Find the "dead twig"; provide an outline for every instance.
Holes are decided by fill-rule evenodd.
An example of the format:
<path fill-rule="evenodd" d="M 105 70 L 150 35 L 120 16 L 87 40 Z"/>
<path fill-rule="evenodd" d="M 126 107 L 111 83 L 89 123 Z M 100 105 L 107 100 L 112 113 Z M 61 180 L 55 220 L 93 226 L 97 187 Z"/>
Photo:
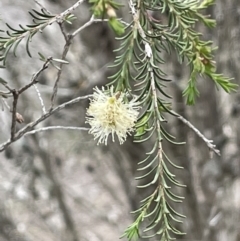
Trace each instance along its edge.
<path fill-rule="evenodd" d="M 182 116 L 176 113 L 174 114 L 178 115 L 178 119 L 181 121 L 191 129 L 205 142 L 209 149 L 213 151 L 213 152 L 219 156 L 221 156 L 220 152 L 221 151 L 217 149 L 215 144 L 213 144 L 213 140 L 210 140 L 205 137 L 197 128 Z"/>
<path fill-rule="evenodd" d="M 17 132 L 14 136 L 15 137 L 11 138 L 4 143 L 0 145 L 0 152 L 1 152 L 14 142 L 18 140 L 28 132 L 32 130 L 35 126 L 46 119 L 50 116 L 59 111 L 69 106 L 79 102 L 80 101 L 85 99 L 89 99 L 92 95 L 88 95 L 84 96 L 78 97 L 62 104 L 53 109 L 49 110 L 48 112 L 44 114 L 36 120 L 28 124 Z"/>

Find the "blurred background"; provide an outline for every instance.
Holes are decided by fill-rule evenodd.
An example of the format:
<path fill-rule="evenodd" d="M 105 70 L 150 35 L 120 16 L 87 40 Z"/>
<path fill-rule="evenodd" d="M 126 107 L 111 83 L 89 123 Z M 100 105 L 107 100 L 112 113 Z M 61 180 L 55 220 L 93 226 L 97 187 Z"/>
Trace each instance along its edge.
<path fill-rule="evenodd" d="M 109 241 L 118 240 L 124 230 L 134 220 L 129 211 L 137 209 L 140 200 L 146 196 L 146 190 L 138 190 L 134 178 L 136 176 L 137 162 L 144 158 L 145 152 L 149 150 L 149 144 L 133 144 L 131 138 L 121 146 L 112 142 L 107 146 L 97 146 L 91 135 L 80 131 L 53 130 L 27 136 L 13 144 L 0 154 L 0 241 Z M 188 234 L 176 240 L 203 241 L 240 241 L 240 92 L 229 95 L 217 89 L 209 79 L 199 79 L 198 86 L 201 94 L 194 107 L 185 106 L 182 92 L 188 78 L 188 71 L 181 66 L 174 55 L 165 57 L 167 64 L 164 71 L 172 76 L 173 81 L 170 86 L 175 110 L 189 120 L 208 138 L 213 140 L 221 152 L 221 157 L 211 156 L 204 142 L 183 124 L 169 117 L 168 129 L 180 141 L 188 141 L 186 146 L 173 146 L 165 143 L 165 149 L 175 163 L 184 167 L 183 171 L 175 172 L 179 178 L 187 187 L 179 191 L 185 198 L 184 202 L 176 207 L 179 212 L 188 216 L 179 228 Z M 110 73 L 107 67 L 114 59 L 113 51 L 118 45 L 106 23 L 97 23 L 83 30 L 74 40 L 67 57 L 70 64 L 64 66 L 59 88 L 57 103 L 62 103 L 75 97 L 91 93 L 94 86 L 101 86 L 108 82 L 107 77 Z M 218 70 L 226 75 L 235 78 L 234 82 L 240 84 L 240 2 L 236 0 L 228 1 L 220 0 L 207 12 L 217 19 L 217 29 L 207 30 L 201 26 L 197 27 L 204 33 L 202 38 L 213 40 L 218 47 L 216 58 Z M 27 56 L 24 43 L 19 45 L 17 58 L 10 54 L 6 69 L 0 69 L 0 76 L 8 81 L 11 86 L 18 88 L 29 82 L 32 76 L 42 65 L 37 56 L 38 50 L 45 55 L 60 58 L 65 41 L 57 24 L 46 28 L 42 33 L 35 36 L 31 44 L 32 59 Z M 0 0 L 1 29 L 5 28 L 4 21 L 15 27 L 31 23 L 31 18 L 27 11 L 40 7 L 32 0 Z M 85 112 L 88 102 L 83 101 L 56 113 L 37 127 L 54 125 L 85 126 Z M 19 99 L 18 111 L 25 118 L 25 124 L 17 125 L 18 130 L 41 115 L 41 107 L 33 87 Z M 48 106 L 57 72 L 55 68 L 51 67 L 40 76 L 38 87 L 47 106 Z M 83 3 L 75 12 L 77 18 L 72 25 L 64 26 L 67 32 L 73 31 L 87 21 L 91 16 L 88 3 Z M 72 0 L 45 0 L 40 2 L 52 13 L 60 13 L 77 2 Z M 11 122 L 11 114 L 6 109 L 0 112 L 0 144 L 9 138 Z M 127 4 L 125 0 L 126 5 L 119 13 L 127 22 L 130 18 Z"/>

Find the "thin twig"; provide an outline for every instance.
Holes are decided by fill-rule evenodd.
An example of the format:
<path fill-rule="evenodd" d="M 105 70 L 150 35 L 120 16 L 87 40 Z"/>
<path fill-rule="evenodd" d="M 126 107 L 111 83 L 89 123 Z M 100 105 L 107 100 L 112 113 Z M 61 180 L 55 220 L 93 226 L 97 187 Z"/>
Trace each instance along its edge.
<path fill-rule="evenodd" d="M 65 60 L 71 44 L 74 37 L 81 31 L 92 24 L 92 23 L 100 21 L 99 19 L 97 20 L 94 19 L 94 17 L 93 15 L 87 23 L 86 21 L 86 23 L 71 34 L 67 35 L 66 34 L 64 30 L 61 22 L 59 22 L 59 25 L 62 33 L 65 39 L 65 44 L 63 52 L 61 58 L 63 60 Z M 54 85 L 53 89 L 53 93 L 51 97 L 51 105 L 50 109 L 52 109 L 53 108 L 56 97 L 57 96 L 58 86 L 62 72 L 62 69 L 63 63 L 60 63 L 59 69 L 57 75 Z"/>
<path fill-rule="evenodd" d="M 21 124 L 24 120 L 23 117 L 17 113 L 17 104 L 19 96 L 19 95 L 25 91 L 33 85 L 38 82 L 38 78 L 41 73 L 47 68 L 48 68 L 49 62 L 50 62 L 52 58 L 48 58 L 39 71 L 33 75 L 32 79 L 29 84 L 28 84 L 24 86 L 18 90 L 13 89 L 4 84 L 5 87 L 11 92 L 13 96 L 12 113 L 11 133 L 11 141 L 14 140 L 16 129 L 16 121 L 20 122 Z"/>
<path fill-rule="evenodd" d="M 58 14 L 59 18 L 58 16 L 59 19 L 63 19 L 72 12 L 80 6 L 85 0 L 80 0 L 76 2 L 73 6 L 69 8 L 59 15 Z"/>
<path fill-rule="evenodd" d="M 15 135 L 16 127 L 16 119 L 17 109 L 17 105 L 19 94 L 19 92 L 15 90 L 12 91 L 13 96 L 12 113 L 12 117 L 11 132 L 11 140 L 13 140 Z"/>
<path fill-rule="evenodd" d="M 42 98 L 41 94 L 36 84 L 32 85 L 34 86 L 35 90 L 36 91 L 41 105 L 43 114 L 47 113 L 46 112 L 46 110 L 43 99 Z"/>
<path fill-rule="evenodd" d="M 36 120 L 28 124 L 17 132 L 12 140 L 11 138 L 4 143 L 0 145 L 0 152 L 1 152 L 7 148 L 11 144 L 19 139 L 29 131 L 30 131 L 38 124 L 46 119 L 50 116 L 59 111 L 65 108 L 70 105 L 77 103 L 82 100 L 87 99 L 88 99 L 93 95 L 88 95 L 84 96 L 78 97 L 62 104 L 53 109 L 50 110 L 45 114 L 40 117 Z"/>
<path fill-rule="evenodd" d="M 216 145 L 212 143 L 213 141 L 214 140 L 210 140 L 205 137 L 197 128 L 182 116 L 176 113 L 174 113 L 178 115 L 178 119 L 180 120 L 191 129 L 204 141 L 209 148 L 211 150 L 219 156 L 221 156 L 220 151 L 221 150 L 216 149 Z"/>
<path fill-rule="evenodd" d="M 15 135 L 16 124 L 17 116 L 16 117 L 17 113 L 17 104 L 19 95 L 19 91 L 12 88 L 7 85 L 7 83 L 3 82 L 2 85 L 4 85 L 5 89 L 6 87 L 12 95 L 13 99 L 12 110 L 10 108 L 10 112 L 12 112 L 12 116 L 11 129 L 11 135 L 10 139 L 13 140 Z"/>
<path fill-rule="evenodd" d="M 53 89 L 53 93 L 51 97 L 51 105 L 50 109 L 53 109 L 54 104 L 56 96 L 57 96 L 58 84 L 59 83 L 62 72 L 62 68 L 64 63 L 60 63 L 59 68 L 56 79 L 55 80 L 54 86 Z M 73 39 L 72 35 L 68 35 L 64 48 L 61 58 L 63 60 L 65 60 L 71 44 L 72 42 L 72 37 Z"/>
<path fill-rule="evenodd" d="M 145 49 L 146 57 L 151 58 L 152 56 L 152 50 L 150 45 L 146 39 L 146 35 L 143 28 L 142 27 L 139 20 L 139 11 L 136 11 L 135 6 L 134 8 L 134 4 L 132 0 L 129 1 L 129 6 L 131 10 L 131 14 L 132 13 L 135 25 L 137 28 L 139 33 L 143 40 L 144 46 L 145 44 Z"/>
<path fill-rule="evenodd" d="M 40 69 L 33 75 L 31 80 L 30 83 L 24 86 L 18 90 L 19 94 L 23 93 L 25 91 L 32 86 L 38 82 L 38 78 L 43 71 L 48 68 L 49 64 L 52 59 L 52 57 L 48 57 L 47 60 L 46 60 L 41 68 L 42 69 Z"/>
<path fill-rule="evenodd" d="M 9 92 L 3 92 L 3 97 L 4 95 L 8 95 L 11 94 L 13 90 L 14 89 L 7 85 L 7 83 L 1 83 L 5 88 L 8 89 Z M 2 92 L 1 92 L 2 93 Z M 2 95 L 2 94 L 1 95 Z"/>
<path fill-rule="evenodd" d="M 68 39 L 68 36 L 63 27 L 63 22 L 60 22 L 58 23 L 61 31 L 64 37 L 65 41 L 66 43 Z"/>
<path fill-rule="evenodd" d="M 16 90 L 12 88 L 10 88 L 7 84 L 3 83 L 1 84 L 3 85 L 11 92 L 13 97 L 12 111 L 12 116 L 11 133 L 11 140 L 14 140 L 16 129 L 16 122 L 18 119 L 19 114 L 17 112 L 17 104 L 19 95 L 36 83 L 38 82 L 38 78 L 41 73 L 46 69 L 48 68 L 49 62 L 50 62 L 52 58 L 50 58 L 52 57 L 48 58 L 39 71 L 33 75 L 32 79 L 29 84 L 28 84 L 24 86 L 18 90 Z M 21 120 L 21 124 L 23 120 L 23 119 L 21 115 L 20 115 L 22 119 Z"/>
<path fill-rule="evenodd" d="M 94 15 L 93 14 L 88 22 L 87 22 L 72 33 L 73 38 L 74 37 L 81 31 L 92 24 L 92 23 L 96 22 L 100 22 L 96 19 L 94 19 Z M 101 21 L 103 21 L 102 19 Z"/>
<path fill-rule="evenodd" d="M 77 29 L 72 33 L 73 37 L 75 37 L 75 35 L 76 35 L 84 29 L 94 23 L 104 22 L 108 22 L 110 20 L 108 19 L 95 19 L 93 14 L 88 22 L 87 22 L 83 25 Z M 120 22 L 127 26 L 128 26 L 130 25 L 121 19 L 118 19 Z"/>
<path fill-rule="evenodd" d="M 25 134 L 24 136 L 37 133 L 45 131 L 60 129 L 63 130 L 71 130 L 84 131 L 88 131 L 89 129 L 90 128 L 81 127 L 65 126 L 47 126 L 49 127 L 45 127 L 30 131 L 26 133 Z"/>

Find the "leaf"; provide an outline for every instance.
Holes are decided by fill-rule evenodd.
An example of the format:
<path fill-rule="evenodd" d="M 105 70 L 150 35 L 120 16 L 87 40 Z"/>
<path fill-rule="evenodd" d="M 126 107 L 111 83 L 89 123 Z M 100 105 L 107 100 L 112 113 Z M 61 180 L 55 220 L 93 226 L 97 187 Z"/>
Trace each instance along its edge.
<path fill-rule="evenodd" d="M 26 43 L 26 50 L 30 58 L 31 56 L 32 58 L 29 48 L 29 44 L 31 41 L 31 34 L 29 33 Z"/>
<path fill-rule="evenodd" d="M 0 77 L 0 83 L 3 84 L 7 84 L 7 80 L 6 82 L 3 78 Z"/>
<path fill-rule="evenodd" d="M 17 48 L 20 43 L 22 39 L 19 39 L 19 40 L 15 42 L 13 50 L 14 55 L 16 58 L 16 52 Z"/>
<path fill-rule="evenodd" d="M 69 62 L 65 60 L 61 59 L 57 59 L 53 58 L 52 61 L 53 61 L 65 64 L 69 64 Z"/>
<path fill-rule="evenodd" d="M 39 57 L 40 55 L 40 60 L 42 61 L 46 61 L 46 59 L 44 55 L 42 53 L 38 52 Z"/>
<path fill-rule="evenodd" d="M 67 15 L 64 20 L 65 21 L 69 24 L 72 24 L 72 20 L 73 21 L 78 18 L 73 14 L 69 14 L 71 15 Z"/>
<path fill-rule="evenodd" d="M 195 100 L 200 94 L 196 86 L 196 73 L 193 72 L 190 77 L 188 84 L 186 88 L 183 92 L 183 96 L 186 97 L 186 101 L 187 105 L 193 105 L 195 104 Z"/>
<path fill-rule="evenodd" d="M 56 65 L 51 61 L 52 62 L 50 62 L 53 67 L 60 71 L 62 69 Z"/>
<path fill-rule="evenodd" d="M 125 31 L 125 27 L 118 19 L 114 17 L 115 18 L 110 18 L 108 22 L 109 25 L 118 36 L 122 35 Z"/>

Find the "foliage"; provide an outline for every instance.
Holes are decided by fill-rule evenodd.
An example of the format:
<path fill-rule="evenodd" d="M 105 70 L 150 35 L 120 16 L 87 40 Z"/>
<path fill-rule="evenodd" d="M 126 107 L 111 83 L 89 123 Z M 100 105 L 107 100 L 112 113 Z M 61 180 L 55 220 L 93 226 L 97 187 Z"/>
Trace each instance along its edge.
<path fill-rule="evenodd" d="M 114 31 L 117 35 L 120 35 L 124 33 L 124 26 L 117 18 L 116 10 L 122 5 L 111 0 L 90 0 L 90 4 L 91 2 L 93 4 L 92 8 L 93 14 L 95 17 L 100 17 L 105 18 L 103 17 L 107 16 L 109 20 L 108 23 L 109 25 Z"/>
<path fill-rule="evenodd" d="M 127 105 L 133 101 L 139 105 L 137 109 L 141 108 L 141 113 L 135 126 L 135 142 L 138 143 L 151 140 L 153 144 L 145 159 L 139 162 L 139 175 L 136 179 L 147 180 L 147 177 L 154 177 L 151 181 L 140 185 L 139 188 L 147 188 L 153 192 L 142 201 L 138 210 L 134 211 L 135 221 L 126 229 L 124 235 L 130 240 L 140 237 L 152 237 L 157 236 L 159 240 L 166 241 L 173 239 L 173 235 L 183 235 L 184 233 L 176 228 L 176 223 L 181 223 L 184 216 L 174 209 L 175 203 L 181 203 L 184 198 L 171 191 L 172 186 L 184 187 L 172 172 L 173 168 L 183 168 L 173 163 L 163 149 L 163 141 L 167 141 L 175 145 L 182 144 L 175 141 L 175 139 L 165 128 L 166 117 L 168 114 L 179 117 L 172 109 L 171 102 L 171 97 L 167 92 L 169 80 L 163 70 L 164 62 L 164 54 L 171 54 L 172 50 L 177 52 L 180 63 L 187 61 L 190 71 L 190 76 L 183 94 L 186 98 L 186 103 L 190 105 L 194 104 L 198 95 L 197 82 L 198 77 L 208 77 L 213 80 L 217 87 L 221 87 L 228 93 L 236 90 L 237 86 L 227 77 L 217 72 L 213 54 L 214 48 L 211 41 L 202 40 L 201 34 L 194 29 L 197 23 L 201 23 L 210 28 L 215 27 L 215 20 L 203 15 L 202 11 L 214 3 L 214 0 L 206 0 L 202 1 L 196 0 L 128 0 L 132 17 L 132 22 L 124 25 L 117 15 L 117 10 L 122 6 L 112 0 L 90 0 L 93 18 L 107 19 L 109 25 L 119 37 L 117 38 L 121 43 L 119 48 L 115 51 L 117 56 L 112 67 L 117 70 L 115 74 L 109 77 L 111 81 L 109 85 L 114 85 L 114 92 L 111 86 L 111 96 L 106 93 L 101 103 L 103 107 L 110 106 L 121 121 L 122 126 L 123 121 L 119 116 L 118 108 L 121 103 L 123 113 L 128 113 Z M 54 23 L 71 23 L 74 18 L 72 11 L 76 8 L 72 7 L 61 14 L 52 14 L 45 9 L 35 10 L 29 13 L 33 18 L 33 23 L 24 27 L 20 25 L 18 30 L 7 24 L 8 30 L 0 33 L 1 67 L 5 67 L 7 58 L 11 50 L 15 55 L 18 45 L 26 37 L 26 51 L 31 58 L 29 44 L 36 33 L 41 32 L 48 26 Z M 0 84 L 7 88 L 9 92 L 0 92 L 2 98 L 12 92 L 13 102 L 13 118 L 11 139 L 5 146 L 18 139 L 23 135 L 25 130 L 32 130 L 33 127 L 59 109 L 63 108 L 70 103 L 51 109 L 35 122 L 30 124 L 15 136 L 16 107 L 18 96 L 29 87 L 37 83 L 37 79 L 33 79 L 31 83 L 17 92 L 9 87 L 6 81 L 0 79 Z M 92 117 L 88 118 L 93 122 L 95 138 L 100 136 L 100 142 L 106 143 L 108 135 L 115 131 L 109 131 L 109 122 L 103 134 L 100 121 L 96 124 L 93 111 L 98 109 L 97 101 L 91 101 L 96 105 L 88 111 Z M 46 62 L 39 73 L 46 69 L 49 63 L 55 61 L 61 64 L 68 63 L 63 59 L 45 58 L 43 54 L 39 53 L 41 60 Z M 133 127 L 124 126 L 125 133 L 120 127 L 118 130 L 121 142 L 126 139 L 126 132 Z M 55 83 L 55 89 L 52 97 L 53 101 L 56 94 L 58 79 Z M 107 113 L 103 118 L 105 124 L 109 118 Z M 70 43 L 69 38 L 66 38 L 66 46 L 69 47 Z M 115 119 L 111 116 L 111 124 L 115 124 Z M 109 98 L 114 101 L 114 105 L 108 102 Z M 98 96 L 102 96 L 102 92 L 98 90 Z M 131 125 L 136 122 L 130 118 Z M 60 77 L 61 68 L 57 69 Z M 102 113 L 98 113 L 100 117 L 102 118 Z M 131 115 L 134 111 L 129 111 Z"/>
<path fill-rule="evenodd" d="M 146 179 L 150 176 L 154 178 L 151 181 L 138 187 L 153 189 L 153 192 L 141 202 L 140 208 L 134 212 L 135 220 L 125 231 L 124 235 L 130 240 L 135 239 L 140 236 L 147 238 L 157 236 L 163 241 L 173 239 L 172 234 L 177 235 L 183 235 L 184 233 L 177 229 L 175 224 L 181 222 L 184 215 L 179 214 L 173 207 L 172 203 L 177 203 L 182 202 L 183 197 L 178 196 L 171 191 L 171 186 L 174 185 L 181 187 L 185 187 L 181 183 L 177 181 L 175 176 L 170 170 L 170 165 L 177 169 L 182 168 L 174 164 L 163 150 L 162 141 L 166 140 L 175 145 L 180 143 L 175 142 L 174 137 L 165 130 L 163 126 L 166 114 L 176 115 L 171 109 L 171 98 L 166 91 L 169 80 L 166 76 L 161 67 L 165 64 L 163 52 L 170 54 L 172 50 L 177 52 L 181 64 L 186 59 L 191 72 L 187 86 L 183 93 L 186 98 L 187 104 L 192 105 L 199 94 L 197 87 L 197 78 L 207 76 L 211 78 L 216 84 L 224 89 L 228 93 L 236 90 L 237 85 L 230 82 L 231 79 L 217 73 L 216 70 L 213 54 L 214 49 L 211 41 L 205 41 L 201 39 L 201 34 L 194 29 L 195 25 L 200 22 L 210 28 L 215 27 L 215 20 L 210 19 L 202 14 L 201 11 L 211 5 L 214 1 L 204 1 L 200 3 L 196 0 L 186 1 L 158 0 L 154 1 L 144 0 L 138 0 L 134 1 L 130 1 L 130 9 L 133 16 L 133 21 L 126 30 L 126 34 L 118 39 L 121 43 L 120 48 L 116 50 L 117 56 L 113 67 L 118 69 L 117 73 L 110 77 L 111 81 L 116 87 L 116 91 L 122 91 L 129 90 L 130 93 L 135 92 L 138 94 L 138 100 L 141 104 L 142 112 L 136 125 L 135 143 L 151 140 L 155 140 L 153 146 L 144 160 L 139 162 L 139 167 L 138 169 L 141 173 L 137 180 Z M 163 22 L 164 17 L 168 20 Z"/>
<path fill-rule="evenodd" d="M 26 50 L 29 56 L 30 57 L 31 57 L 30 48 L 29 50 L 29 45 L 36 33 L 40 32 L 40 33 L 48 26 L 57 21 L 58 17 L 58 16 L 50 13 L 46 10 L 42 8 L 40 12 L 33 9 L 31 13 L 30 11 L 29 13 L 33 18 L 33 24 L 28 24 L 30 25 L 23 26 L 19 24 L 20 29 L 16 29 L 12 27 L 8 24 L 6 23 L 8 30 L 2 32 L 6 34 L 2 36 L 0 34 L 0 49 L 1 53 L 0 57 L 0 61 L 3 61 L 3 65 L 0 65 L 1 68 L 4 68 L 6 63 L 7 58 L 10 51 L 12 49 L 15 56 L 16 56 L 17 47 L 18 47 L 21 41 L 25 38 L 27 38 L 26 45 Z M 71 24 L 71 21 L 75 18 L 74 15 L 70 14 L 65 16 L 64 16 L 61 21 L 66 21 L 66 22 Z"/>

